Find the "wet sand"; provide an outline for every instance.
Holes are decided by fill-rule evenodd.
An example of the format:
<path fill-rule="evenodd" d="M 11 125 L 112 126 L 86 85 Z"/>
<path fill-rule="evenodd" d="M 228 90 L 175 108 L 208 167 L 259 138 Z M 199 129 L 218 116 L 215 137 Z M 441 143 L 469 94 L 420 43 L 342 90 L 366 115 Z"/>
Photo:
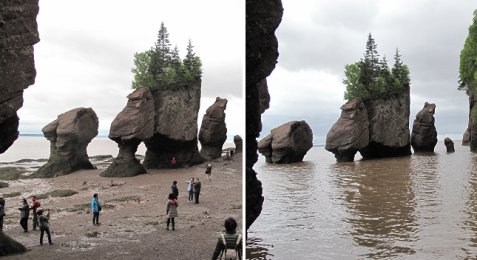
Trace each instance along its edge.
<path fill-rule="evenodd" d="M 205 172 L 205 163 L 185 169 L 163 170 L 151 170 L 146 174 L 129 178 L 107 178 L 99 176 L 102 170 L 86 170 L 51 179 L 22 179 L 15 181 L 9 181 L 10 187 L 0 189 L 0 194 L 6 194 L 16 191 L 22 192 L 21 196 L 6 198 L 7 215 L 5 219 L 4 232 L 26 246 L 29 252 L 4 258 L 9 259 L 89 259 L 210 259 L 220 233 L 223 229 L 223 221 L 230 216 L 234 217 L 242 228 L 242 165 L 241 154 L 237 154 L 230 162 L 219 159 L 213 162 L 212 181 L 208 181 Z M 50 197 L 42 200 L 42 208 L 51 210 L 50 228 L 54 245 L 49 246 L 45 237 L 43 246 L 39 246 L 40 231 L 30 231 L 25 234 L 19 224 L 19 214 L 20 198 L 59 189 L 69 189 L 80 192 L 70 197 L 58 198 Z M 173 180 L 178 180 L 179 196 L 179 216 L 176 220 L 176 231 L 166 230 L 166 202 Z M 191 176 L 200 178 L 202 185 L 199 204 L 187 203 L 186 182 Z M 84 205 L 91 202 L 91 198 L 94 193 L 98 193 L 103 206 L 100 216 L 100 226 L 92 226 L 92 214 Z M 31 214 L 28 227 L 32 227 Z"/>

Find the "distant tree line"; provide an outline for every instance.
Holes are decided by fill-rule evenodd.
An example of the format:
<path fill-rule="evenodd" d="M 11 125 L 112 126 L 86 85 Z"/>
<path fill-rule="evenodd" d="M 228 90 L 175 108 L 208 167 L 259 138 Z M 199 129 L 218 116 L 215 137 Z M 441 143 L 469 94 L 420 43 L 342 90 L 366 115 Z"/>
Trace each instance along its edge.
<path fill-rule="evenodd" d="M 146 51 L 134 54 L 134 66 L 131 70 L 134 74 L 134 79 L 132 83 L 132 88 L 146 87 L 150 89 L 169 89 L 179 85 L 187 85 L 201 78 L 202 74 L 202 64 L 199 56 L 197 56 L 194 52 L 192 43 L 190 39 L 187 46 L 187 54 L 182 61 L 180 57 L 177 45 L 172 49 L 169 39 L 169 34 L 162 21 L 158 34 L 157 40 L 154 46 L 150 49 Z"/>
<path fill-rule="evenodd" d="M 465 91 L 469 94 L 477 95 L 477 10 L 475 10 L 472 24 L 469 28 L 469 33 L 464 44 L 464 47 L 461 52 L 460 57 L 459 80 L 459 89 Z"/>
<path fill-rule="evenodd" d="M 398 49 L 396 49 L 394 60 L 394 66 L 390 70 L 385 56 L 380 60 L 377 48 L 377 44 L 369 33 L 363 60 L 362 59 L 356 63 L 345 65 L 345 78 L 343 82 L 346 86 L 346 90 L 343 97 L 348 100 L 354 98 L 359 98 L 363 100 L 367 100 L 387 97 L 393 94 L 397 94 L 409 89 L 410 84 L 409 71 L 408 67 L 401 60 L 401 56 Z"/>

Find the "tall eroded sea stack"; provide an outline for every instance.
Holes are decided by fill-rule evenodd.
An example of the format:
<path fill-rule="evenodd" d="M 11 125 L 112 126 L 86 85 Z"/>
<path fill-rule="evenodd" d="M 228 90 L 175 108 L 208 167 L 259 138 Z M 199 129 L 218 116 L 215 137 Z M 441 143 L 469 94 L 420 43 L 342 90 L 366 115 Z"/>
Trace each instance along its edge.
<path fill-rule="evenodd" d="M 199 134 L 199 139 L 201 146 L 200 155 L 207 161 L 209 161 L 220 157 L 222 153 L 222 147 L 226 140 L 227 136 L 227 130 L 225 122 L 225 111 L 227 103 L 227 99 L 222 99 L 217 97 L 215 102 L 207 109 L 202 121 L 201 128 Z"/>
<path fill-rule="evenodd" d="M 280 0 L 247 0 L 246 5 L 246 107 L 246 195 L 246 228 L 249 228 L 260 214 L 262 209 L 263 200 L 261 183 L 257 178 L 257 173 L 253 170 L 253 166 L 256 162 L 258 157 L 257 152 L 257 138 L 261 130 L 261 114 L 266 106 L 260 103 L 260 96 L 258 83 L 270 75 L 274 68 L 278 57 L 278 44 L 277 39 L 274 33 L 281 21 L 283 13 L 283 8 Z"/>
<path fill-rule="evenodd" d="M 153 136 L 155 119 L 154 102 L 151 92 L 146 88 L 140 88 L 128 95 L 128 101 L 126 106 L 116 117 L 113 121 L 110 128 L 109 138 L 118 143 L 119 151 L 118 155 L 111 164 L 101 175 L 108 177 L 126 177 L 135 176 L 139 174 L 146 173 L 146 169 L 141 165 L 138 159 L 136 159 L 135 154 L 140 143 Z"/>
<path fill-rule="evenodd" d="M 17 110 L 23 106 L 23 90 L 35 82 L 36 73 L 34 61 L 34 52 L 33 45 L 39 41 L 39 36 L 36 18 L 39 11 L 38 0 L 19 1 L 13 0 L 2 0 L 0 3 L 0 154 L 5 152 L 13 143 L 18 137 L 18 131 L 19 119 L 17 115 Z M 22 253 L 27 250 L 24 246 L 12 239 L 2 232 L 0 232 L 0 256 Z"/>
<path fill-rule="evenodd" d="M 197 136 L 198 130 L 197 121 L 201 95 L 201 80 L 197 79 L 192 83 L 185 85 L 179 85 L 166 89 L 155 89 L 151 91 L 154 100 L 155 112 L 155 127 L 153 136 L 144 142 L 147 148 L 145 160 L 143 164 L 145 168 L 171 168 L 170 161 L 173 156 L 177 162 L 177 166 L 182 167 L 197 164 L 203 161 L 199 153 Z"/>
<path fill-rule="evenodd" d="M 425 102 L 423 109 L 416 115 L 416 119 L 414 120 L 411 138 L 411 144 L 415 152 L 434 152 L 434 148 L 437 143 L 437 133 L 435 125 L 435 121 L 434 117 L 436 105 L 431 103 Z"/>

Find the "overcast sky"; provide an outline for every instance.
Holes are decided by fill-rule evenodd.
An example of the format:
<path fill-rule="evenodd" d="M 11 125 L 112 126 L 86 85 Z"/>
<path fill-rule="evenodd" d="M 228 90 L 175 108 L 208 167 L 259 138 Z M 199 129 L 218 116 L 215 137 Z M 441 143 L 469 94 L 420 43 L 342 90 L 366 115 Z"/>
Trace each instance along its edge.
<path fill-rule="evenodd" d="M 243 77 L 245 36 L 244 31 L 245 8 L 243 0 L 181 0 L 171 1 L 137 0 L 120 1 L 108 0 L 41 0 L 39 14 L 37 20 L 41 40 L 35 46 L 36 83 L 24 91 L 24 106 L 19 111 L 21 133 L 40 133 L 43 126 L 56 119 L 58 115 L 76 107 L 92 107 L 98 115 L 100 134 L 107 134 L 112 121 L 127 103 L 127 95 L 132 92 L 131 85 L 133 75 L 130 71 L 133 65 L 133 53 L 147 50 L 155 43 L 161 21 L 165 23 L 173 47 L 177 43 L 182 59 L 185 55 L 187 43 L 191 38 L 196 53 L 201 57 L 203 68 L 201 109 L 199 113 L 199 125 L 207 108 L 212 105 L 218 95 L 229 100 L 226 112 L 226 122 L 229 136 L 244 133 Z"/>
<path fill-rule="evenodd" d="M 280 55 L 277 66 L 268 79 L 269 90 L 271 97 L 270 109 L 261 117 L 264 125 L 261 137 L 267 135 L 272 128 L 291 120 L 305 120 L 311 125 L 315 137 L 314 144 L 323 144 L 327 133 L 341 113 L 340 107 L 345 101 L 343 97 L 345 87 L 342 83 L 345 64 L 354 63 L 363 57 L 368 33 L 372 33 L 378 47 L 379 54 L 387 56 L 388 64 L 392 67 L 395 48 L 399 48 L 404 62 L 410 67 L 411 85 L 411 105 L 410 128 L 417 112 L 423 107 L 425 101 L 436 104 L 436 127 L 439 135 L 455 134 L 460 140 L 468 122 L 468 99 L 464 92 L 457 90 L 459 65 L 459 56 L 468 33 L 468 28 L 472 22 L 473 12 L 477 7 L 474 1 L 462 0 L 359 0 L 303 0 L 299 1 L 282 0 L 284 9 L 283 19 L 276 33 L 278 38 Z"/>

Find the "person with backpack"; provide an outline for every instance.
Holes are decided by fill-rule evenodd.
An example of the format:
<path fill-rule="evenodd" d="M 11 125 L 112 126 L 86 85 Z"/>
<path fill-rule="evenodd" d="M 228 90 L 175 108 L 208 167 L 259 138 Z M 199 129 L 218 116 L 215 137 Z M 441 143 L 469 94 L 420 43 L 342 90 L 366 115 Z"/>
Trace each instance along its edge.
<path fill-rule="evenodd" d="M 0 197 L 0 232 L 3 231 L 3 222 L 5 221 L 3 221 L 5 214 L 6 216 L 5 211 L 5 201 L 3 197 Z"/>
<path fill-rule="evenodd" d="M 169 230 L 169 226 L 172 221 L 172 230 L 175 230 L 175 222 L 174 220 L 177 216 L 178 218 L 178 213 L 177 209 L 178 205 L 177 199 L 176 199 L 174 194 L 170 193 L 168 197 L 167 207 L 166 207 L 167 223 L 167 228 L 165 229 Z"/>
<path fill-rule="evenodd" d="M 236 234 L 237 223 L 234 218 L 230 217 L 225 220 L 224 224 L 225 228 L 225 233 L 221 233 L 220 237 L 218 239 L 215 250 L 212 257 L 212 260 L 216 260 L 220 255 L 220 259 L 241 259 L 242 255 L 242 238 L 241 234 Z"/>
<path fill-rule="evenodd" d="M 37 213 L 37 209 L 40 208 L 41 204 L 41 203 L 38 197 L 34 196 L 32 196 L 32 205 L 30 206 L 30 210 L 32 210 L 33 214 L 33 230 L 36 230 L 36 227 L 39 226 L 38 216 Z"/>
<path fill-rule="evenodd" d="M 19 211 L 20 209 L 20 224 L 24 231 L 24 232 L 28 232 L 28 221 L 30 208 L 28 204 L 26 199 L 22 199 L 22 207 L 18 208 Z"/>
<path fill-rule="evenodd" d="M 100 225 L 99 220 L 99 214 L 102 208 L 99 201 L 97 192 L 93 196 L 91 203 L 91 207 L 93 215 L 93 225 Z"/>
<path fill-rule="evenodd" d="M 38 209 L 37 213 L 39 217 L 40 238 L 40 245 L 43 245 L 43 237 L 45 232 L 46 232 L 48 239 L 49 245 L 53 245 L 49 228 L 49 226 L 50 212 L 48 208 L 46 216 L 42 214 L 44 213 L 43 209 Z"/>
<path fill-rule="evenodd" d="M 177 199 L 179 195 L 179 193 L 177 185 L 177 181 L 175 180 L 174 180 L 172 185 L 171 188 L 171 192 L 175 197 Z"/>

